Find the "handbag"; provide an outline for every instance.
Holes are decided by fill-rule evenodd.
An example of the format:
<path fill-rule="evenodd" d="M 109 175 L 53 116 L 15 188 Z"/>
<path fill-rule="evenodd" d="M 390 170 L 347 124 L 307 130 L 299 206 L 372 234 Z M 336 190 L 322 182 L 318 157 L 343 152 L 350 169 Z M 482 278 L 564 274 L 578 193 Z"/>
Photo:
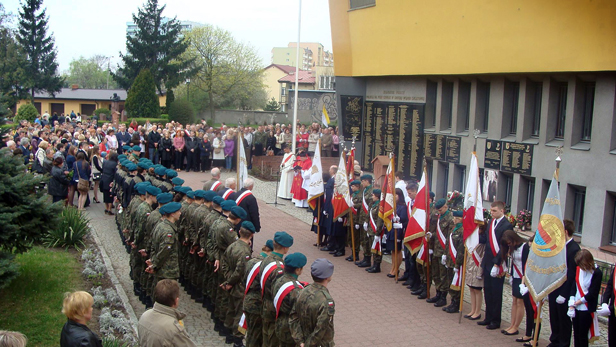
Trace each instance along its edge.
<path fill-rule="evenodd" d="M 102 177 L 102 173 L 100 172 L 96 173 L 93 173 L 92 176 L 93 180 L 100 180 Z"/>
<path fill-rule="evenodd" d="M 75 171 L 77 172 L 78 178 L 77 190 L 80 192 L 87 192 L 89 189 L 89 180 L 83 179 L 80 177 L 78 168 L 77 167 L 77 163 L 75 163 Z"/>

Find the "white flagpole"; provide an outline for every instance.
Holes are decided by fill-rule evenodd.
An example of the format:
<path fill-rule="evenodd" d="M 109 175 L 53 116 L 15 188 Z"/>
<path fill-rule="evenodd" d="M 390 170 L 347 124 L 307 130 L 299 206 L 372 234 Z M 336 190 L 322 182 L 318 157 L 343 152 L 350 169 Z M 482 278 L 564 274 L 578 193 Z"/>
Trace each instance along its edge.
<path fill-rule="evenodd" d="M 295 88 L 294 93 L 295 95 L 294 99 L 293 116 L 293 127 L 292 132 L 293 136 L 292 141 L 292 153 L 296 154 L 297 130 L 297 119 L 298 97 L 298 82 L 299 78 L 300 50 L 300 45 L 301 23 L 301 14 L 302 0 L 299 0 L 298 30 L 298 37 L 296 51 L 296 59 L 295 82 Z"/>

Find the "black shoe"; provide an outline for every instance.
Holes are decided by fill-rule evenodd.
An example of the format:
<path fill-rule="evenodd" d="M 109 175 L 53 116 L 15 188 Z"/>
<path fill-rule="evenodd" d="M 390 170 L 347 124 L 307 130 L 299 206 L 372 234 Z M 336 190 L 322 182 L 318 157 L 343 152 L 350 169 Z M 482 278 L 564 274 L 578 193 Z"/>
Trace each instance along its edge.
<path fill-rule="evenodd" d="M 361 268 L 371 267 L 371 257 L 369 256 L 365 256 L 363 260 L 356 265 Z"/>
<path fill-rule="evenodd" d="M 477 322 L 477 325 L 483 326 L 487 326 L 491 323 L 490 322 L 486 320 L 482 320 L 482 321 Z"/>
<path fill-rule="evenodd" d="M 328 251 L 326 252 L 332 251 L 332 248 L 330 246 L 326 246 L 320 249 L 322 251 Z"/>
<path fill-rule="evenodd" d="M 471 315 L 468 319 L 471 320 L 477 320 L 481 319 L 481 314 L 478 316 L 473 318 Z"/>
<path fill-rule="evenodd" d="M 335 253 L 334 256 L 335 257 L 340 257 L 345 255 L 345 252 L 343 251 L 339 251 Z"/>
<path fill-rule="evenodd" d="M 423 288 L 419 287 L 418 289 L 412 290 L 411 289 L 411 294 L 414 295 L 420 295 L 424 290 Z"/>
<path fill-rule="evenodd" d="M 448 313 L 458 313 L 459 311 L 459 303 L 454 301 L 453 300 L 452 305 L 450 305 L 445 311 Z"/>
<path fill-rule="evenodd" d="M 427 303 L 434 303 L 438 302 L 441 296 L 440 292 L 438 290 L 436 294 L 436 295 L 432 297 L 431 298 L 426 300 Z"/>
<path fill-rule="evenodd" d="M 398 278 L 398 281 L 405 281 L 401 284 L 406 286 L 410 286 L 412 285 L 412 281 L 409 279 L 408 278 L 405 280 L 402 278 Z"/>
<path fill-rule="evenodd" d="M 233 335 L 227 335 L 225 339 L 225 343 L 228 344 L 232 344 L 234 343 L 234 339 Z"/>
<path fill-rule="evenodd" d="M 405 284 L 409 279 L 409 277 L 407 273 L 406 272 L 403 276 L 398 278 L 399 281 L 405 281 Z M 404 285 L 409 285 L 410 283 L 406 284 Z"/>
<path fill-rule="evenodd" d="M 445 295 L 444 293 L 434 305 L 436 307 L 442 307 L 447 305 L 446 293 Z"/>
<path fill-rule="evenodd" d="M 422 300 L 427 298 L 427 291 L 425 288 L 421 290 L 423 291 L 418 295 L 417 299 L 418 299 Z"/>
<path fill-rule="evenodd" d="M 233 347 L 244 347 L 244 345 L 242 341 L 242 338 L 240 337 L 234 337 L 234 342 Z"/>
<path fill-rule="evenodd" d="M 347 257 L 346 256 L 345 260 L 351 262 L 353 261 L 353 256 L 351 255 Z"/>
<path fill-rule="evenodd" d="M 201 295 L 199 296 L 195 299 L 196 303 L 204 303 L 204 297 L 205 296 Z"/>
<path fill-rule="evenodd" d="M 330 253 L 328 254 L 332 255 L 336 254 L 338 251 L 334 249 L 328 252 Z"/>
<path fill-rule="evenodd" d="M 411 288 L 408 288 L 412 291 L 421 290 L 422 286 L 420 284 L 416 284 L 409 287 Z"/>
<path fill-rule="evenodd" d="M 379 273 L 381 272 L 380 265 L 382 263 L 378 262 L 375 262 L 375 264 L 369 271 L 368 269 L 368 273 Z"/>
<path fill-rule="evenodd" d="M 395 275 L 389 274 L 387 274 L 387 277 L 390 278 L 395 278 Z"/>
<path fill-rule="evenodd" d="M 214 331 L 219 332 L 221 329 L 220 324 L 217 319 L 215 322 L 214 329 Z"/>
<path fill-rule="evenodd" d="M 487 324 L 486 329 L 491 330 L 495 330 L 500 328 L 500 324 L 498 324 L 492 323 L 488 325 Z"/>

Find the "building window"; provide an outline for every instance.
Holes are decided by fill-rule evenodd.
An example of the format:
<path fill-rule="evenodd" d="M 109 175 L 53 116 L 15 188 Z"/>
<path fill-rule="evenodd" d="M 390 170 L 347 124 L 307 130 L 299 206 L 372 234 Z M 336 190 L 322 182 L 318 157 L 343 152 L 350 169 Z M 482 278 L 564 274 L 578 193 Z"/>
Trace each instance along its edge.
<path fill-rule="evenodd" d="M 427 89 L 425 111 L 425 119 L 426 127 L 431 128 L 435 128 L 436 124 L 436 109 L 437 91 L 438 83 L 433 81 L 427 80 Z"/>
<path fill-rule="evenodd" d="M 556 124 L 555 139 L 564 139 L 565 125 L 567 97 L 568 87 L 566 82 L 561 82 L 557 84 L 557 95 L 558 99 L 556 119 Z"/>
<path fill-rule="evenodd" d="M 504 182 L 504 197 L 505 197 L 504 201 L 506 206 L 511 206 L 512 199 L 513 185 L 513 175 L 501 174 L 503 178 Z"/>
<path fill-rule="evenodd" d="M 542 93 L 543 84 L 540 82 L 529 81 L 527 85 L 529 89 L 528 96 L 528 101 L 530 106 L 531 118 L 532 122 L 531 137 L 539 137 L 541 115 L 541 111 Z"/>
<path fill-rule="evenodd" d="M 518 203 L 518 211 L 522 209 L 528 210 L 532 212 L 534 205 L 535 182 L 535 178 L 525 176 L 521 176 L 520 183 Z"/>
<path fill-rule="evenodd" d="M 350 0 L 350 10 L 354 10 L 369 7 L 371 7 L 376 5 L 376 0 Z"/>
<path fill-rule="evenodd" d="M 480 130 L 484 133 L 488 133 L 489 113 L 490 91 L 490 83 L 488 82 L 478 81 L 477 83 L 476 118 L 476 128 Z"/>
<path fill-rule="evenodd" d="M 286 88 L 287 87 L 283 86 L 281 88 L 281 95 L 284 96 L 286 95 Z"/>
<path fill-rule="evenodd" d="M 453 83 L 448 81 L 443 80 L 442 85 L 442 93 L 441 116 L 441 130 L 450 130 L 452 126 L 452 117 L 453 95 Z"/>
<path fill-rule="evenodd" d="M 575 230 L 575 234 L 581 235 L 583 231 L 583 223 L 585 203 L 585 198 L 586 188 L 581 186 L 572 185 L 568 185 L 568 193 L 566 207 L 567 212 L 566 215 L 574 222 Z"/>
<path fill-rule="evenodd" d="M 459 191 L 460 192 L 464 192 L 465 186 L 466 166 L 459 165 L 455 165 L 454 168 L 454 189 Z"/>
<path fill-rule="evenodd" d="M 582 135 L 581 140 L 586 142 L 590 142 L 591 138 L 592 126 L 593 113 L 594 109 L 595 87 L 595 82 L 588 82 L 584 84 L 584 104 L 582 124 Z"/>
<path fill-rule="evenodd" d="M 506 80 L 505 83 L 504 108 L 504 115 L 503 119 L 507 121 L 506 126 L 508 126 L 508 131 L 505 132 L 505 134 L 516 135 L 517 129 L 518 106 L 519 100 L 519 82 Z"/>
<path fill-rule="evenodd" d="M 448 191 L 449 169 L 449 163 L 440 163 L 441 179 L 441 185 L 442 189 L 441 191 L 443 196 L 447 196 L 446 195 Z"/>
<path fill-rule="evenodd" d="M 457 109 L 458 117 L 458 123 L 457 127 L 458 131 L 469 131 L 470 113 L 470 98 L 471 82 L 459 81 L 458 90 L 458 111 Z"/>

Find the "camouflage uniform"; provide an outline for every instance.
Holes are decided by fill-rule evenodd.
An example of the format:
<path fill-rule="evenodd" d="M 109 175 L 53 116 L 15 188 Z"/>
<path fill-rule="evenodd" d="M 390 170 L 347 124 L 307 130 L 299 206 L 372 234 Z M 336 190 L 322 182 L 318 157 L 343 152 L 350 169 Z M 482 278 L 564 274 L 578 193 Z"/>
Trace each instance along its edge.
<path fill-rule="evenodd" d="M 371 216 L 376 224 L 376 230 L 374 230 L 369 220 L 368 234 L 370 235 L 369 240 L 369 246 L 371 250 L 374 255 L 374 263 L 381 263 L 382 259 L 382 252 L 383 244 L 381 241 L 381 250 L 372 250 L 372 245 L 376 237 L 381 235 L 384 226 L 382 218 L 379 217 L 379 201 L 375 201 L 372 205 L 370 210 Z"/>
<path fill-rule="evenodd" d="M 154 284 L 163 279 L 178 279 L 180 274 L 178 260 L 178 251 L 177 226 L 173 223 L 166 219 L 159 223 L 158 223 L 154 232 L 152 257 L 151 258 L 154 271 Z"/>
<path fill-rule="evenodd" d="M 220 263 L 222 259 L 222 256 L 228 247 L 237 240 L 237 234 L 234 230 L 234 225 L 227 219 L 217 221 L 211 228 L 212 237 L 212 241 L 214 244 L 214 258 L 219 261 L 219 269 L 215 274 L 215 288 L 216 292 L 215 315 L 220 321 L 224 321 L 228 307 L 228 292 L 224 291 L 220 286 L 225 280 L 225 279 L 220 268 Z"/>
<path fill-rule="evenodd" d="M 173 192 L 173 187 L 172 183 L 168 180 L 161 180 L 161 185 L 158 187 L 160 188 L 162 192 Z"/>
<path fill-rule="evenodd" d="M 199 240 L 201 245 L 206 251 L 206 259 L 207 259 L 204 277 L 204 294 L 211 298 L 212 303 L 215 303 L 216 295 L 216 274 L 214 273 L 215 251 L 215 244 L 212 238 L 212 226 L 217 221 L 226 219 L 226 217 L 220 212 L 214 209 L 205 217 L 205 219 L 199 231 L 199 234 L 205 236 Z"/>
<path fill-rule="evenodd" d="M 147 259 L 152 256 L 153 248 L 154 232 L 157 225 L 162 221 L 162 217 L 160 213 L 158 208 L 151 212 L 147 218 L 145 223 L 144 236 L 144 248 L 146 251 L 147 255 L 143 260 Z M 144 272 L 141 278 L 141 282 L 142 288 L 146 288 L 147 295 L 151 297 L 153 292 L 154 280 L 154 275 L 149 273 Z"/>
<path fill-rule="evenodd" d="M 133 226 L 137 208 L 144 202 L 138 195 L 134 195 L 128 206 L 123 213 L 124 215 L 122 226 L 122 230 L 128 230 L 124 234 L 127 242 L 133 242 L 135 238 Z M 135 270 L 135 264 L 136 258 L 138 254 L 137 250 L 129 246 L 129 263 L 131 270 L 130 275 L 132 280 L 136 280 L 137 276 Z"/>
<path fill-rule="evenodd" d="M 289 322 L 292 336 L 298 346 L 303 342 L 305 347 L 332 347 L 335 345 L 333 341 L 334 337 L 334 324 L 333 320 L 335 312 L 335 304 L 327 288 L 318 283 L 313 283 L 300 292 L 294 307 L 291 312 Z"/>
<path fill-rule="evenodd" d="M 283 300 L 276 318 L 275 329 L 276 336 L 278 337 L 280 347 L 295 347 L 296 345 L 291 334 L 289 323 L 289 316 L 296 302 L 300 292 L 303 287 L 299 282 L 295 274 L 285 273 L 282 277 L 278 278 L 272 285 L 272 293 L 276 296 L 283 285 L 289 282 L 293 282 L 295 289 L 291 290 Z"/>
<path fill-rule="evenodd" d="M 183 211 L 179 221 L 179 233 L 183 238 L 179 239 L 182 241 L 180 255 L 180 268 L 185 280 L 195 286 L 195 284 L 192 279 L 195 263 L 195 253 L 191 254 L 190 252 L 193 245 L 192 240 L 194 237 L 191 235 L 197 231 L 192 229 L 193 221 L 193 213 L 200 205 L 194 202 L 187 206 L 185 210 Z"/>
<path fill-rule="evenodd" d="M 237 330 L 242 313 L 242 306 L 245 287 L 245 282 L 242 282 L 246 272 L 246 263 L 250 260 L 251 252 L 250 245 L 242 240 L 237 240 L 228 247 L 222 257 L 220 264 L 225 281 L 221 284 L 233 286 L 228 292 L 229 302 L 228 308 L 224 322 L 225 327 L 231 330 L 235 337 L 243 337 L 243 335 Z"/>
<path fill-rule="evenodd" d="M 431 248 L 433 251 L 433 259 L 431 265 L 431 277 L 433 278 L 436 290 L 442 292 L 446 295 L 448 291 L 451 282 L 448 279 L 446 266 L 441 263 L 442 255 L 446 255 L 446 249 L 444 249 L 439 240 L 438 230 L 436 230 L 436 222 L 435 224 L 435 231 L 432 235 L 431 240 Z M 441 230 L 446 241 L 454 226 L 452 214 L 449 210 L 442 215 L 438 217 L 437 222 L 440 226 Z"/>
<path fill-rule="evenodd" d="M 353 234 L 353 239 L 350 232 L 347 235 L 347 243 L 350 247 L 354 238 L 354 248 L 356 253 L 359 254 L 360 238 L 360 230 L 363 230 L 360 222 L 359 224 L 359 212 L 362 208 L 362 195 L 360 190 L 353 192 L 352 199 L 353 207 L 357 212 L 353 214 L 353 225 L 351 225 L 351 231 Z M 353 256 L 351 254 L 350 259 L 352 260 Z M 359 228 L 354 227 L 357 225 Z"/>
<path fill-rule="evenodd" d="M 257 275 L 245 295 L 243 306 L 247 326 L 246 335 L 246 347 L 262 347 L 262 300 L 260 282 L 259 270 L 257 270 Z M 246 273 L 243 279 L 244 284 L 248 284 L 248 276 L 251 270 L 258 264 L 260 270 L 260 264 L 267 256 L 267 254 L 262 252 L 254 258 L 250 259 L 246 265 Z"/>
<path fill-rule="evenodd" d="M 362 202 L 362 206 L 359 210 L 359 220 L 361 240 L 361 244 L 363 248 L 364 257 L 371 257 L 371 245 L 370 238 L 367 234 L 369 231 L 370 218 L 368 213 L 365 212 L 363 208 L 363 199 L 365 199 L 369 210 L 373 202 L 372 197 L 372 193 L 373 189 L 372 184 L 363 190 Z M 368 223 L 368 230 L 364 230 L 363 227 L 364 223 Z"/>
<path fill-rule="evenodd" d="M 283 275 L 283 270 L 284 265 L 283 260 L 283 255 L 277 252 L 273 252 L 262 261 L 260 268 L 260 277 L 265 276 L 265 268 L 269 263 L 276 262 L 278 270 L 273 270 L 267 278 L 263 282 L 264 284 L 262 289 L 263 295 L 262 321 L 263 327 L 263 347 L 277 347 L 279 343 L 275 330 L 276 311 L 273 303 L 274 295 L 272 292 L 272 285 L 277 279 Z"/>
<path fill-rule="evenodd" d="M 152 210 L 152 206 L 148 203 L 144 201 L 143 203 L 138 206 L 134 214 L 133 223 L 131 228 L 134 234 L 134 246 L 132 250 L 131 255 L 134 253 L 134 280 L 137 285 L 140 285 L 142 276 L 145 269 L 145 262 L 139 251 L 140 250 L 145 248 L 144 240 L 145 236 L 145 223 Z"/>
<path fill-rule="evenodd" d="M 203 225 L 205 218 L 211 213 L 211 208 L 204 203 L 193 212 L 191 230 L 192 240 L 191 238 L 192 245 L 195 249 L 194 253 L 195 265 L 191 280 L 194 286 L 198 288 L 200 293 L 206 295 L 204 284 L 204 276 L 206 261 L 206 254 L 203 256 L 199 256 L 199 252 L 202 248 L 205 253 L 205 243 L 202 244 L 201 239 L 202 237 L 205 241 L 205 235 L 202 235 L 201 230 L 201 226 Z"/>
<path fill-rule="evenodd" d="M 453 302 L 457 302 L 459 307 L 460 293 L 460 287 L 455 287 L 451 284 L 455 275 L 454 268 L 460 269 L 463 265 L 465 248 L 464 249 L 463 234 L 463 230 L 462 223 L 457 223 L 454 228 L 452 232 L 451 237 L 447 239 L 447 250 L 449 250 L 450 245 L 450 241 L 453 241 L 453 247 L 456 251 L 456 257 L 455 264 L 449 251 L 447 251 L 447 261 L 446 259 L 448 278 L 449 282 L 449 293 L 451 297 Z M 459 277 L 463 274 L 459 272 Z"/>

